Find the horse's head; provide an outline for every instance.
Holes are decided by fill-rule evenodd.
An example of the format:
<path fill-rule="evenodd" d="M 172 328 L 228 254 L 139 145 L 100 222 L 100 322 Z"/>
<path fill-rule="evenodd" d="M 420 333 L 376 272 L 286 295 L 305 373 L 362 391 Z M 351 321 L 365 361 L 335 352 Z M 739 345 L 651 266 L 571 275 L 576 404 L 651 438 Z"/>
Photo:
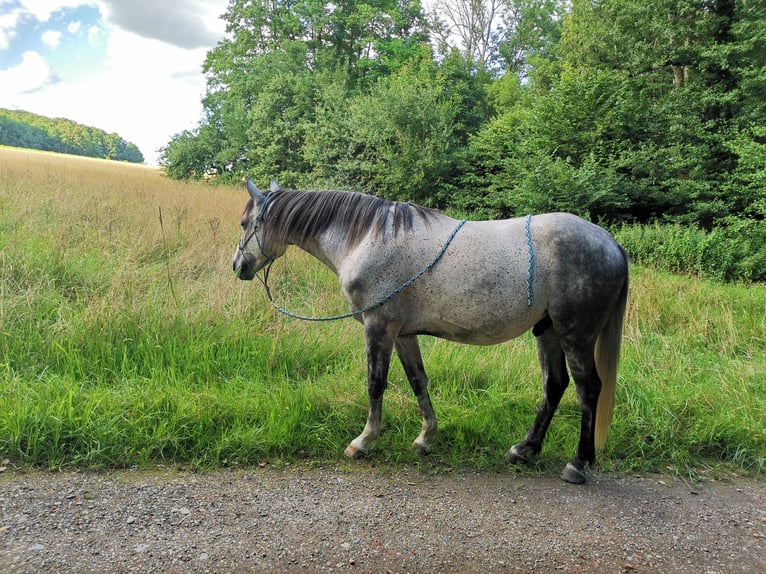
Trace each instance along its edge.
<path fill-rule="evenodd" d="M 286 247 L 282 245 L 268 245 L 265 231 L 266 227 L 264 218 L 271 193 L 279 190 L 279 186 L 275 181 L 271 182 L 270 192 L 263 193 L 259 191 L 252 181 L 248 179 L 247 188 L 250 198 L 243 212 L 240 222 L 242 230 L 242 236 L 239 241 L 233 259 L 233 270 L 241 280 L 251 280 L 257 272 L 283 254 Z"/>

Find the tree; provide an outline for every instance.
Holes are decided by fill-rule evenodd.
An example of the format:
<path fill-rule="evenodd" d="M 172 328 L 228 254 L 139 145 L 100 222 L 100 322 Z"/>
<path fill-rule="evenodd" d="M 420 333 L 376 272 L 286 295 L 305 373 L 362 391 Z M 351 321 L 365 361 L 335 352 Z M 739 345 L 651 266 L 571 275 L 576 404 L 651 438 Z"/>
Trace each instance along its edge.
<path fill-rule="evenodd" d="M 455 133 L 455 107 L 428 51 L 421 59 L 413 61 L 388 78 L 382 79 L 368 93 L 347 99 L 341 107 L 331 97 L 326 100 L 318 117 L 319 129 L 310 134 L 307 149 L 321 179 L 396 200 L 413 201 L 429 205 L 446 205 L 446 197 L 438 193 L 451 174 L 452 155 L 457 144 Z M 330 93 L 338 87 L 327 86 Z"/>
<path fill-rule="evenodd" d="M 508 213 L 520 209 L 566 209 L 609 220 L 664 220 L 693 223 L 710 228 L 731 214 L 758 211 L 753 192 L 759 185 L 757 125 L 763 125 L 763 32 L 763 14 L 744 1 L 724 0 L 701 2 L 694 0 L 577 0 L 563 23 L 563 34 L 555 57 L 559 71 L 547 89 L 531 91 L 504 78 L 493 92 L 501 103 L 501 116 L 489 123 L 472 143 L 477 168 L 474 179 L 484 199 L 478 203 Z M 496 178 L 506 183 L 499 191 Z M 740 176 L 735 186 L 731 175 Z"/>
<path fill-rule="evenodd" d="M 99 129 L 81 125 L 69 120 L 61 118 L 54 119 L 23 111 L 15 111 L 0 109 L 0 145 L 6 145 L 40 150 L 141 163 L 145 160 L 138 147 L 125 141 L 116 134 L 108 134 Z"/>
<path fill-rule="evenodd" d="M 160 150 L 160 164 L 165 170 L 166 175 L 174 179 L 190 179 L 195 180 L 202 179 L 210 168 L 210 160 L 207 150 L 198 136 L 199 134 L 187 130 L 174 135 L 166 146 Z"/>
<path fill-rule="evenodd" d="M 557 73 L 556 65 L 558 61 L 558 46 L 562 31 L 562 22 L 568 13 L 570 2 L 563 0 L 506 0 L 511 7 L 505 16 L 504 31 L 498 48 L 506 73 L 512 74 L 523 82 L 533 82 L 546 90 Z"/>
<path fill-rule="evenodd" d="M 497 57 L 497 50 L 498 28 L 504 9 L 504 0 L 437 0 L 434 4 L 435 17 L 441 22 L 441 41 L 446 46 L 457 49 L 477 64 L 479 68 L 485 69 L 492 66 Z"/>
<path fill-rule="evenodd" d="M 479 69 L 488 71 L 498 77 L 508 72 L 526 79 L 530 69 L 537 63 L 551 59 L 560 35 L 560 23 L 569 3 L 561 0 L 436 0 L 433 5 L 433 17 L 438 23 L 438 37 L 446 52 L 455 49 L 474 62 Z"/>
<path fill-rule="evenodd" d="M 233 0 L 226 13 L 228 37 L 208 54 L 204 68 L 208 81 L 207 94 L 203 102 L 207 116 L 197 135 L 212 130 L 219 142 L 206 155 L 235 175 L 245 173 L 251 176 L 266 179 L 277 176 L 284 185 L 298 184 L 312 169 L 305 159 L 306 132 L 313 129 L 324 77 L 342 77 L 345 90 L 350 94 L 363 91 L 404 64 L 419 52 L 421 44 L 427 40 L 425 20 L 418 1 L 375 0 L 365 3 L 352 0 L 329 4 L 306 0 L 245 1 Z"/>

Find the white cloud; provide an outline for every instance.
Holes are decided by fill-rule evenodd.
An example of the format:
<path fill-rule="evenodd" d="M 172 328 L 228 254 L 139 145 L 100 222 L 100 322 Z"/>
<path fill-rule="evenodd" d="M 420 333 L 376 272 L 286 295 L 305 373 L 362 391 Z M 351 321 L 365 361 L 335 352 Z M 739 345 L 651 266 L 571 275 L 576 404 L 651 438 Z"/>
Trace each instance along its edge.
<path fill-rule="evenodd" d="M 66 8 L 73 8 L 83 5 L 97 5 L 96 0 L 19 0 L 21 6 L 24 11 L 29 13 L 36 19 L 41 22 L 47 22 L 52 14 Z"/>
<path fill-rule="evenodd" d="M 207 51 L 223 38 L 225 24 L 216 18 L 226 9 L 227 0 L 180 0 L 169 2 L 157 0 L 19 0 L 41 22 L 45 22 L 61 7 L 87 4 L 97 6 L 101 17 L 94 25 L 91 20 L 78 26 L 73 22 L 66 28 L 71 35 L 85 29 L 90 49 L 82 53 L 84 45 L 72 46 L 63 41 L 48 63 L 37 51 L 25 53 L 20 64 L 7 70 L 0 70 L 0 107 L 17 108 L 52 117 L 64 117 L 83 124 L 119 134 L 122 138 L 139 146 L 147 163 L 157 163 L 157 149 L 166 145 L 173 134 L 197 126 L 202 112 L 201 99 L 205 90 L 205 80 L 201 70 Z M 46 40 L 50 46 L 64 38 L 48 34 Z M 81 57 L 85 63 L 72 73 L 72 63 Z M 62 81 L 51 66 L 61 66 Z M 114 13 L 115 5 L 123 11 Z"/>
<path fill-rule="evenodd" d="M 14 100 L 17 107 L 52 117 L 65 117 L 81 123 L 119 134 L 122 138 L 139 146 L 148 164 L 157 162 L 157 149 L 166 145 L 173 134 L 194 127 L 200 119 L 201 109 L 200 102 L 205 86 L 200 67 L 205 55 L 206 50 L 185 50 L 119 30 L 115 30 L 109 35 L 107 53 L 107 73 L 76 83 L 57 83 L 50 85 L 51 70 L 38 54 L 25 55 L 25 85 L 32 89 L 45 85 L 45 89 L 22 95 L 17 88 Z M 19 85 L 16 79 L 2 74 L 9 74 L 11 70 L 0 73 L 0 86 Z M 7 98 L 0 87 L 0 108 Z"/>
<path fill-rule="evenodd" d="M 41 39 L 44 44 L 52 48 L 56 48 L 59 44 L 61 39 L 62 33 L 58 31 L 52 30 L 47 30 L 42 34 Z"/>
<path fill-rule="evenodd" d="M 98 26 L 94 25 L 88 29 L 88 42 L 90 46 L 99 46 L 100 42 L 103 32 Z"/>
<path fill-rule="evenodd" d="M 16 28 L 20 19 L 21 14 L 21 10 L 13 10 L 7 13 L 0 14 L 0 51 L 8 50 L 11 41 L 16 34 Z"/>
<path fill-rule="evenodd" d="M 69 23 L 67 27 L 67 31 L 71 34 L 76 35 L 80 32 L 82 25 L 83 24 L 79 21 L 73 21 Z"/>
<path fill-rule="evenodd" d="M 40 90 L 46 86 L 55 82 L 55 75 L 49 66 L 39 53 L 32 51 L 28 51 L 23 54 L 21 63 L 16 66 L 0 71 L 0 107 L 9 103 L 14 104 L 18 108 L 23 101 L 23 96 Z"/>

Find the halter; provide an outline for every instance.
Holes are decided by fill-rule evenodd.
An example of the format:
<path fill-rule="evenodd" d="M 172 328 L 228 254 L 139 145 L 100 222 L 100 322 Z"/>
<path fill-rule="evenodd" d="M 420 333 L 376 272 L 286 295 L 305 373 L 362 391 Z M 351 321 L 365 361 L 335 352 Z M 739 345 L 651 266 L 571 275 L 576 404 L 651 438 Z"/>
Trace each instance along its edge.
<path fill-rule="evenodd" d="M 244 249 L 254 236 L 258 247 L 262 255 L 267 258 L 268 262 L 267 265 L 270 266 L 275 259 L 264 252 L 262 243 L 257 235 L 258 225 L 263 222 L 267 205 L 272 196 L 271 193 L 266 193 L 261 207 L 252 230 L 250 234 L 245 238 L 240 239 L 238 243 L 238 250 L 244 255 Z"/>

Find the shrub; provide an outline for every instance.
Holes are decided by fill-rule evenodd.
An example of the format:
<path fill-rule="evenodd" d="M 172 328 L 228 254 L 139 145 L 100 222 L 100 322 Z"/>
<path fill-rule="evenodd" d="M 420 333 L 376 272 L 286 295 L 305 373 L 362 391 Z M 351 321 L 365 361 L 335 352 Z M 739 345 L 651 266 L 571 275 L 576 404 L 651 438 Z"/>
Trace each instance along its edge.
<path fill-rule="evenodd" d="M 675 224 L 625 225 L 615 231 L 615 237 L 621 243 L 635 263 L 669 271 L 685 273 L 726 281 L 766 281 L 766 222 L 752 219 L 729 218 L 709 232 L 694 227 Z"/>

